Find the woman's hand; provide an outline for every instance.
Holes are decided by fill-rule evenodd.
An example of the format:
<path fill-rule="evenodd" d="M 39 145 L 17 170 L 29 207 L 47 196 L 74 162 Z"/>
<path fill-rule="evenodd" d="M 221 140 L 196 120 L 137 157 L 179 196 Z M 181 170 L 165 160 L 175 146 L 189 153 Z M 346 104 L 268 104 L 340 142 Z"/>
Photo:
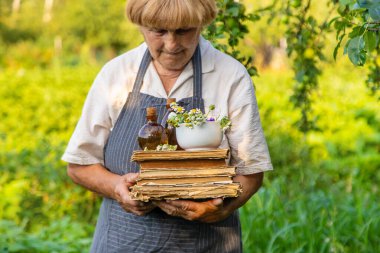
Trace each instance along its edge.
<path fill-rule="evenodd" d="M 129 187 L 133 186 L 136 182 L 137 176 L 138 178 L 138 173 L 129 173 L 120 177 L 119 182 L 115 185 L 114 194 L 115 199 L 121 206 L 125 211 L 141 216 L 145 215 L 150 212 L 156 207 L 153 203 L 149 202 L 145 202 L 132 200 L 129 194 Z"/>
<path fill-rule="evenodd" d="M 166 213 L 172 216 L 176 216 L 181 217 L 188 220 L 195 221 L 195 220 L 208 223 L 212 223 L 226 219 L 232 212 L 227 208 L 223 206 L 223 199 L 219 198 L 214 199 L 202 202 L 198 202 L 186 200 L 160 201 L 154 202 L 155 206 L 156 205 Z"/>
<path fill-rule="evenodd" d="M 203 222 L 210 223 L 220 221 L 225 219 L 235 210 L 245 204 L 248 200 L 261 186 L 263 179 L 263 173 L 255 173 L 257 174 L 245 175 L 238 175 L 234 177 L 234 182 L 239 182 L 242 187 L 242 192 L 238 197 L 226 199 L 224 201 L 220 198 L 218 198 L 203 202 L 198 202 L 185 200 L 165 201 L 153 202 L 166 213 L 173 216 L 177 216 L 189 220 L 197 220 Z"/>
<path fill-rule="evenodd" d="M 131 200 L 129 193 L 129 187 L 135 184 L 138 174 L 136 173 L 129 173 L 122 176 L 113 173 L 109 171 L 101 164 L 86 165 L 72 164 L 68 164 L 68 174 L 74 182 L 83 186 L 90 190 L 95 192 L 105 197 L 114 199 L 120 203 L 125 211 L 139 215 L 145 215 L 151 211 L 156 207 L 150 202 L 144 202 Z"/>

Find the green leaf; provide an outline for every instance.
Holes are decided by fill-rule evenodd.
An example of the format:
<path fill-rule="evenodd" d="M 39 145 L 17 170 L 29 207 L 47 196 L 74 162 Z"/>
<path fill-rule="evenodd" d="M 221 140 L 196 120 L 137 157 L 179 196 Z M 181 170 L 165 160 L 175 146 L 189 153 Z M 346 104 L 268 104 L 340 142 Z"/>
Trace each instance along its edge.
<path fill-rule="evenodd" d="M 358 66 L 362 66 L 364 65 L 366 60 L 366 56 L 365 45 L 363 37 L 356 37 L 352 39 L 351 39 L 347 42 L 346 47 L 344 51 L 345 55 L 347 53 L 350 60 L 354 65 Z"/>
<path fill-rule="evenodd" d="M 371 18 L 375 20 L 375 21 L 380 20 L 380 0 L 357 0 L 358 4 L 361 8 L 365 8 L 368 9 L 369 14 L 371 17 Z"/>
<path fill-rule="evenodd" d="M 339 0 L 339 4 L 342 5 L 347 5 L 351 4 L 352 0 Z"/>
<path fill-rule="evenodd" d="M 350 10 L 357 10 L 363 8 L 357 3 L 356 3 L 350 7 Z"/>
<path fill-rule="evenodd" d="M 380 3 L 380 0 L 358 0 L 358 3 L 361 8 L 366 8 L 368 9 L 374 7 L 378 7 Z"/>
<path fill-rule="evenodd" d="M 231 8 L 227 11 L 234 17 L 238 17 L 239 15 L 239 7 L 237 6 L 235 6 Z"/>
<path fill-rule="evenodd" d="M 334 22 L 334 28 L 338 31 L 342 30 L 347 26 L 347 22 L 338 20 Z"/>
<path fill-rule="evenodd" d="M 349 37 L 352 38 L 360 36 L 362 36 L 366 30 L 364 26 L 357 26 L 353 28 L 352 32 L 349 33 Z"/>
<path fill-rule="evenodd" d="M 372 19 L 376 21 L 379 21 L 380 19 L 380 1 L 376 7 L 373 7 L 369 9 L 369 13 Z"/>
<path fill-rule="evenodd" d="M 330 27 L 332 27 L 330 26 L 334 23 L 335 26 L 337 22 L 340 18 L 342 17 L 338 16 L 336 17 L 335 17 L 329 21 L 327 26 Z"/>
<path fill-rule="evenodd" d="M 377 0 L 374 1 L 370 0 L 358 0 L 357 2 L 360 7 L 363 8 L 367 8 L 367 9 L 371 7 L 373 4 L 373 2 L 377 2 Z"/>
<path fill-rule="evenodd" d="M 367 31 L 363 36 L 363 37 L 365 44 L 365 49 L 369 52 L 375 49 L 377 45 L 377 38 L 375 33 L 371 31 Z"/>
<path fill-rule="evenodd" d="M 248 20 L 253 21 L 257 21 L 261 19 L 261 16 L 257 14 L 248 14 L 247 17 Z"/>
<path fill-rule="evenodd" d="M 247 67 L 247 70 L 250 76 L 258 76 L 258 74 L 257 69 L 253 67 L 249 67 L 248 69 Z"/>
<path fill-rule="evenodd" d="M 304 80 L 305 75 L 305 71 L 301 69 L 302 70 L 297 71 L 296 75 L 295 76 L 295 80 L 300 83 L 302 83 Z"/>
<path fill-rule="evenodd" d="M 339 49 L 341 45 L 341 43 L 345 35 L 346 34 L 343 34 L 340 36 L 339 37 L 338 43 L 334 50 L 333 55 L 335 61 L 336 59 L 336 57 Z"/>

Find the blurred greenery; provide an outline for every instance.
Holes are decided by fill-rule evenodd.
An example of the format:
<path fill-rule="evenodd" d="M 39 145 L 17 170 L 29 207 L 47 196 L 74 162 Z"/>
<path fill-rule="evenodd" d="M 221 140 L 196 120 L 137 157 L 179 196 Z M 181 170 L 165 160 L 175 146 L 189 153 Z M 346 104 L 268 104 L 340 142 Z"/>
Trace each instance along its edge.
<path fill-rule="evenodd" d="M 109 59 L 141 43 L 142 38 L 137 29 L 124 19 L 124 0 L 111 1 L 99 0 L 95 4 L 91 1 L 55 0 L 49 13 L 48 1 L 23 0 L 17 9 L 17 0 L 0 0 L 0 7 L 0 190 L 0 252 L 88 252 L 99 206 L 100 198 L 72 183 L 66 175 L 65 164 L 60 159 L 77 121 L 87 92 L 100 67 Z M 317 126 L 308 132 L 301 132 L 296 124 L 299 112 L 288 99 L 293 93 L 294 78 L 288 59 L 281 45 L 286 28 L 282 25 L 269 25 L 265 17 L 254 23 L 246 23 L 250 31 L 236 48 L 241 51 L 242 56 L 255 58 L 260 75 L 253 77 L 257 94 L 262 121 L 275 170 L 266 174 L 264 186 L 241 210 L 245 252 L 380 252 L 380 193 L 380 125 L 379 102 L 363 84 L 368 69 L 354 67 L 344 58 L 337 56 L 337 62 L 332 59 L 335 43 L 324 45 L 325 56 L 332 55 L 317 67 L 321 70 L 318 90 L 309 94 L 313 107 L 310 112 Z M 272 1 L 245 1 L 247 13 L 268 4 Z M 326 14 L 320 5 L 312 5 L 311 10 L 319 18 Z"/>

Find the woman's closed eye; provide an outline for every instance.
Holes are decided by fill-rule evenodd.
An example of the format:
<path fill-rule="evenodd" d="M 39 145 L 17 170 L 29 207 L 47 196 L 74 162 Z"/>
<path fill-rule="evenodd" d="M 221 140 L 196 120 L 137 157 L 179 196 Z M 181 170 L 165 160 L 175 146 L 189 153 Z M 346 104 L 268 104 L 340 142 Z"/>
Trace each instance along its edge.
<path fill-rule="evenodd" d="M 155 28 L 152 28 L 148 30 L 152 32 L 156 35 L 157 35 L 161 36 L 167 33 L 168 31 L 169 30 Z"/>
<path fill-rule="evenodd" d="M 183 28 L 175 30 L 175 33 L 178 35 L 184 35 L 191 32 L 195 30 L 197 28 Z"/>
<path fill-rule="evenodd" d="M 197 29 L 195 28 L 182 28 L 174 30 L 173 31 L 176 35 L 185 35 Z M 169 32 L 173 32 L 170 30 L 163 29 L 157 28 L 152 28 L 148 30 L 159 36 L 162 36 L 168 33 Z"/>

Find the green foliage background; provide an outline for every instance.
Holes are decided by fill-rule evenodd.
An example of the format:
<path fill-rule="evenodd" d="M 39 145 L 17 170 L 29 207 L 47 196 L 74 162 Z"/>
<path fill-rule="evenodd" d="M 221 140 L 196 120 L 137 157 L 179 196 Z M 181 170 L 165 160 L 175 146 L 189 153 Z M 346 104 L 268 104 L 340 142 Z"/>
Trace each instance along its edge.
<path fill-rule="evenodd" d="M 124 1 L 79 1 L 67 0 L 54 2 L 51 20 L 44 23 L 44 1 L 23 0 L 17 13 L 12 8 L 13 0 L 1 0 L 0 5 L 0 171 L 0 252 L 88 252 L 100 201 L 99 197 L 73 184 L 66 175 L 65 165 L 60 159 L 80 114 L 84 99 L 95 76 L 105 61 L 139 44 L 142 40 L 136 28 L 124 20 Z M 319 90 L 309 93 L 313 109 L 310 113 L 318 126 L 306 132 L 298 128 L 299 111 L 289 99 L 294 93 L 294 74 L 286 59 L 280 68 L 259 68 L 259 76 L 253 76 L 257 94 L 261 116 L 275 170 L 266 174 L 264 186 L 241 210 L 245 252 L 380 252 L 380 194 L 380 125 L 379 102 L 363 84 L 369 69 L 352 67 L 347 58 L 338 57 L 336 63 L 332 57 L 336 43 L 324 45 L 327 60 L 320 64 Z M 249 64 L 249 57 L 259 57 L 263 45 L 271 44 L 275 47 L 287 30 L 283 25 L 268 24 L 266 18 L 257 19 L 254 11 L 272 2 L 264 0 L 259 7 L 255 1 L 245 1 L 246 12 L 253 14 L 246 20 L 247 32 L 235 47 L 227 46 L 225 50 L 240 57 Z M 312 5 L 311 10 L 318 18 L 326 14 L 322 7 Z M 221 37 L 218 42 L 228 45 L 228 38 Z"/>

